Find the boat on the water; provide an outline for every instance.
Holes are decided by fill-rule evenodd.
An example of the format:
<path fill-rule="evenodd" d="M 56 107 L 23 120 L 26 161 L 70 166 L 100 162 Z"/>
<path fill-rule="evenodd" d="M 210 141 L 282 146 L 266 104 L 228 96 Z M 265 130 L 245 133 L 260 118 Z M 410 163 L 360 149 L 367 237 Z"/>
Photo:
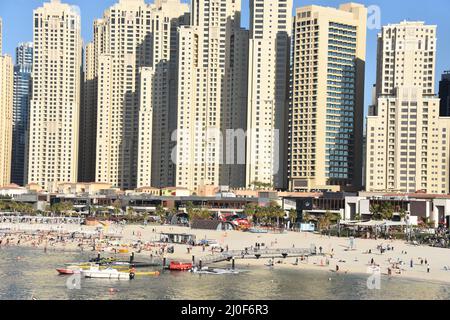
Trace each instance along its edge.
<path fill-rule="evenodd" d="M 176 262 L 172 261 L 169 266 L 169 270 L 176 271 L 186 271 L 191 270 L 193 266 L 192 263 L 186 263 Z"/>
<path fill-rule="evenodd" d="M 111 268 L 104 269 L 102 270 L 98 267 L 91 267 L 90 269 L 86 270 L 82 270 L 81 273 L 85 278 L 94 278 L 113 279 L 124 280 L 128 280 L 132 279 L 132 275 L 130 273 L 124 272 L 119 272 L 118 270 Z"/>
<path fill-rule="evenodd" d="M 56 271 L 61 275 L 67 275 L 80 274 L 82 269 L 78 266 L 67 266 L 69 267 L 61 268 L 57 268 Z"/>
<path fill-rule="evenodd" d="M 200 269 L 195 267 L 193 268 L 192 268 L 191 272 L 198 274 L 208 274 L 215 275 L 234 274 L 239 274 L 239 271 L 230 269 L 216 269 L 218 268 L 211 269 L 207 267 L 204 267 Z"/>
<path fill-rule="evenodd" d="M 136 272 L 135 275 L 138 276 L 159 276 L 160 274 L 160 272 L 158 271 L 153 271 L 149 272 Z"/>

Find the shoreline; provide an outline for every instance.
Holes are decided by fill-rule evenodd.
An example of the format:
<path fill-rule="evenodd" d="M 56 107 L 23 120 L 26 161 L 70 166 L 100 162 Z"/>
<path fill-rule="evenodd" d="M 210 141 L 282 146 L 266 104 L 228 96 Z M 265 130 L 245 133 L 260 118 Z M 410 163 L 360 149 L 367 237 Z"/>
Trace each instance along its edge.
<path fill-rule="evenodd" d="M 346 275 L 364 277 L 368 277 L 369 273 L 353 272 L 346 272 L 342 271 L 337 274 L 335 271 L 325 267 L 320 268 L 315 265 L 302 264 L 300 268 L 291 264 L 276 264 L 275 269 L 279 270 L 281 269 L 299 272 L 305 271 L 310 272 L 315 272 L 325 274 L 325 272 L 331 275 L 345 276 Z M 37 248 L 32 246 L 12 245 L 0 247 L 0 252 L 4 249 L 14 249 L 21 248 L 43 253 L 69 253 L 67 254 L 97 253 L 93 251 L 91 252 L 72 249 L 54 248 L 46 252 L 41 248 Z M 397 281 L 417 282 L 421 282 L 439 285 L 450 285 L 450 281 L 440 280 L 434 280 L 411 276 L 393 276 L 389 277 L 386 273 L 381 273 L 381 280 L 387 281 L 392 279 Z M 252 271 L 245 269 L 246 266 L 255 268 L 260 270 L 263 269 L 269 269 L 266 266 L 254 263 L 247 264 L 239 263 L 245 260 L 239 259 L 236 263 L 236 270 L 244 270 L 247 272 Z M 138 253 L 136 257 L 140 258 Z M 332 278 L 329 279 L 331 282 Z M 213 264 L 209 266 L 215 265 Z"/>
<path fill-rule="evenodd" d="M 431 281 L 443 284 L 450 284 L 450 271 L 445 271 L 443 266 L 450 266 L 450 249 L 411 245 L 399 240 L 392 240 L 354 239 L 355 249 L 349 251 L 349 239 L 324 236 L 309 233 L 291 232 L 284 234 L 257 234 L 245 232 L 233 231 L 194 230 L 187 227 L 152 225 L 145 226 L 137 225 L 127 225 L 121 229 L 122 236 L 121 245 L 131 244 L 140 241 L 145 243 L 157 240 L 161 232 L 186 233 L 195 235 L 197 240 L 204 239 L 216 240 L 220 246 L 227 247 L 231 250 L 242 250 L 246 248 L 253 248 L 257 243 L 264 244 L 264 248 L 276 249 L 301 248 L 309 248 L 312 244 L 316 245 L 317 249 L 322 248 L 322 255 L 308 257 L 308 264 L 299 260 L 299 265 L 293 265 L 297 258 L 291 257 L 284 259 L 280 256 L 276 257 L 274 262 L 283 261 L 282 265 L 275 263 L 275 269 L 325 271 L 331 274 L 335 274 L 336 265 L 340 266 L 338 274 L 355 274 L 370 276 L 369 267 L 372 258 L 375 264 L 380 266 L 382 277 L 389 278 L 387 268 L 391 265 L 389 261 L 402 261 L 401 269 L 403 270 L 401 274 L 392 274 L 391 278 L 415 281 Z M 160 243 L 153 247 L 149 247 L 151 251 L 143 250 L 140 254 L 130 248 L 128 253 L 117 253 L 115 256 L 127 260 L 132 252 L 134 251 L 136 260 L 150 260 L 151 254 L 155 258 L 164 258 L 177 261 L 191 262 L 194 255 L 197 262 L 200 258 L 211 254 L 208 247 L 204 252 L 201 246 L 192 247 L 188 254 L 188 245 Z M 64 246 L 56 241 L 54 245 L 47 244 L 47 252 L 64 252 L 78 254 L 84 253 L 93 257 L 97 255 L 98 251 L 92 251 L 92 244 L 85 244 L 84 251 L 77 247 L 78 242 L 70 241 Z M 0 246 L 0 250 L 6 247 L 24 247 L 45 253 L 43 242 L 38 246 L 32 246 L 29 240 L 17 245 L 18 236 L 7 236 L 13 239 L 8 246 L 3 242 Z M 237 270 L 240 266 L 255 267 L 263 267 L 269 258 L 258 259 L 235 259 Z M 388 250 L 381 254 L 376 247 L 380 245 L 393 247 L 393 250 Z M 161 252 L 162 246 L 174 246 L 174 253 Z M 428 274 L 426 263 L 420 264 L 420 260 L 426 260 L 431 268 Z M 114 256 L 112 252 L 100 252 L 102 256 Z M 231 262 L 220 263 L 231 268 Z M 413 268 L 409 267 L 412 258 Z M 371 250 L 371 254 L 366 253 Z"/>

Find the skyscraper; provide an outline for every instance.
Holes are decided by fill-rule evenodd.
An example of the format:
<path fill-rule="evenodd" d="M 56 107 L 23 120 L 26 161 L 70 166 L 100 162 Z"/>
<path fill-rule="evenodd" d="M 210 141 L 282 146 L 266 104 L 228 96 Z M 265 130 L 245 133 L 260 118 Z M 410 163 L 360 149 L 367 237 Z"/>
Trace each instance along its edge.
<path fill-rule="evenodd" d="M 248 47 L 248 32 L 240 28 L 240 0 L 193 0 L 191 7 L 191 25 L 179 28 L 179 68 L 177 140 L 176 159 L 176 185 L 194 190 L 203 185 L 215 185 L 224 184 L 233 186 L 245 184 L 243 173 L 245 169 L 244 161 L 236 161 L 234 140 L 232 132 L 227 138 L 227 130 L 245 126 L 246 103 L 247 69 L 241 68 L 248 65 L 244 58 Z"/>
<path fill-rule="evenodd" d="M 379 191 L 414 192 L 421 190 L 431 193 L 449 193 L 449 150 L 450 118 L 439 118 L 439 99 L 435 94 L 436 35 L 437 27 L 418 22 L 405 22 L 384 26 L 378 37 L 378 53 L 376 99 L 367 120 L 367 143 L 366 190 L 374 192 Z"/>
<path fill-rule="evenodd" d="M 251 0 L 250 5 L 251 18 L 250 23 L 249 67 L 248 119 L 247 126 L 246 173 L 246 187 L 252 186 L 256 182 L 278 188 L 285 188 L 287 184 L 286 160 L 287 150 L 287 132 L 286 128 L 289 104 L 290 47 L 292 26 L 292 0 Z"/>
<path fill-rule="evenodd" d="M 450 71 L 446 71 L 442 76 L 442 78 L 439 84 L 439 88 L 440 108 L 440 116 L 445 117 L 443 116 L 447 117 L 450 116 Z"/>
<path fill-rule="evenodd" d="M 95 48 L 94 43 L 91 42 L 86 45 L 83 51 L 84 53 L 84 69 L 82 75 L 82 94 L 80 108 L 79 152 L 78 177 L 78 182 L 91 182 L 95 181 L 95 163 L 96 141 L 97 115 L 97 90 L 96 63 L 94 49 Z"/>
<path fill-rule="evenodd" d="M 56 182 L 77 182 L 78 164 L 78 152 L 81 68 L 82 58 L 82 43 L 80 31 L 80 17 L 79 8 L 62 3 L 58 0 L 53 0 L 34 11 L 34 30 L 33 43 L 34 47 L 32 81 L 32 97 L 30 105 L 30 129 L 28 153 L 28 183 L 37 183 L 47 190 L 51 190 Z"/>
<path fill-rule="evenodd" d="M 2 21 L 0 17 L 0 187 L 10 183 L 11 175 L 11 160 L 12 138 L 12 120 L 13 98 L 13 62 L 11 57 L 7 55 L 2 55 Z"/>
<path fill-rule="evenodd" d="M 13 122 L 13 136 L 11 178 L 12 183 L 20 185 L 24 185 L 26 177 L 26 144 L 28 137 L 28 130 L 29 108 L 31 89 L 31 80 L 33 56 L 33 43 L 21 43 L 16 49 L 16 63 L 14 67 L 14 89 Z"/>
<path fill-rule="evenodd" d="M 159 0 L 152 4 L 146 4 L 144 0 L 121 0 L 106 11 L 103 18 L 96 21 L 94 25 L 94 43 L 87 48 L 87 81 L 93 81 L 97 103 L 87 108 L 97 109 L 96 138 L 96 168 L 95 179 L 99 182 L 109 182 L 123 189 L 130 189 L 138 186 L 162 186 L 173 185 L 173 172 L 170 168 L 170 124 L 176 113 L 175 101 L 176 93 L 176 31 L 178 26 L 188 22 L 188 6 L 177 0 Z M 153 83 L 143 87 L 141 83 L 147 78 Z"/>
<path fill-rule="evenodd" d="M 175 186 L 175 169 L 174 162 L 170 159 L 173 146 L 172 134 L 176 128 L 178 77 L 178 27 L 189 24 L 189 6 L 177 0 L 169 0 L 157 3 L 152 15 L 153 20 L 151 31 L 152 60 L 148 68 L 141 70 L 141 95 L 139 115 L 139 140 L 137 168 L 138 173 L 137 182 L 138 187 L 150 186 L 159 188 Z"/>
<path fill-rule="evenodd" d="M 301 191 L 321 190 L 330 191 L 360 189 L 362 182 L 362 155 L 364 100 L 365 59 L 366 51 L 366 30 L 367 10 L 363 5 L 351 3 L 341 5 L 338 9 L 326 7 L 312 6 L 297 8 L 294 25 L 292 80 L 292 97 L 289 118 L 289 147 L 288 154 L 289 172 L 288 172 L 290 190 Z"/>

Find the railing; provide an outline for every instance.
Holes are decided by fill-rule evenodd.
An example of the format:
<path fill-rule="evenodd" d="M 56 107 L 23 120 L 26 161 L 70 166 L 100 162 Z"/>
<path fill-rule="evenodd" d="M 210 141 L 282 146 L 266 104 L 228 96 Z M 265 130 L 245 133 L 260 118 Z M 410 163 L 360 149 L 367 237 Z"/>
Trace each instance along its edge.
<path fill-rule="evenodd" d="M 201 261 L 202 265 L 204 265 L 221 262 L 233 259 L 258 259 L 264 256 L 281 256 L 279 257 L 288 256 L 307 256 L 316 254 L 315 250 L 311 249 L 299 248 L 289 248 L 287 249 L 270 249 L 248 250 L 235 250 L 214 254 L 209 255 L 199 258 L 196 262 Z"/>

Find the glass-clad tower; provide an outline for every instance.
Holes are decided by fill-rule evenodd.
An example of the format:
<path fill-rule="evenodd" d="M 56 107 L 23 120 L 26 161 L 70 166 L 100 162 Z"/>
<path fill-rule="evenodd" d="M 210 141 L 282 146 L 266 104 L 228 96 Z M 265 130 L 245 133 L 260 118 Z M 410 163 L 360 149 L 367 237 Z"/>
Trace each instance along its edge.
<path fill-rule="evenodd" d="M 16 49 L 16 64 L 14 68 L 14 88 L 13 111 L 13 138 L 12 151 L 11 178 L 12 182 L 20 185 L 24 185 L 25 177 L 25 163 L 26 156 L 25 149 L 28 126 L 29 104 L 31 88 L 32 58 L 33 60 L 33 47 L 32 43 L 21 43 Z"/>

